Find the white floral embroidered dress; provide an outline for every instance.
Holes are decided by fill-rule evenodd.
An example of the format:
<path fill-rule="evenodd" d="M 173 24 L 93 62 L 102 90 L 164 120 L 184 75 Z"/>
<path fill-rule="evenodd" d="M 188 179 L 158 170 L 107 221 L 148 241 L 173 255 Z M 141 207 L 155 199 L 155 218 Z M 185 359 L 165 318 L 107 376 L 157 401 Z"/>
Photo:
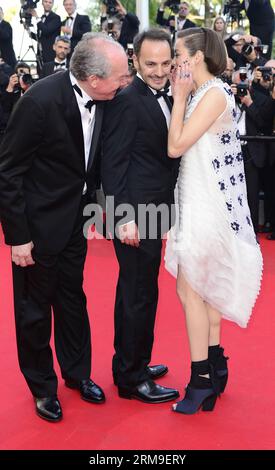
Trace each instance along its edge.
<path fill-rule="evenodd" d="M 242 327 L 246 327 L 260 289 L 263 262 L 261 252 L 254 233 L 248 205 L 242 155 L 237 126 L 235 121 L 234 98 L 229 87 L 217 78 L 207 82 L 197 90 L 187 108 L 185 120 L 188 119 L 204 95 L 210 88 L 215 87 L 227 98 L 227 108 L 206 133 L 182 156 L 177 185 L 178 200 L 177 221 L 169 234 L 166 247 L 165 260 L 166 267 L 172 275 L 177 276 L 178 267 L 181 269 L 186 279 L 195 291 L 206 301 L 220 312 L 224 318 L 235 322 Z"/>

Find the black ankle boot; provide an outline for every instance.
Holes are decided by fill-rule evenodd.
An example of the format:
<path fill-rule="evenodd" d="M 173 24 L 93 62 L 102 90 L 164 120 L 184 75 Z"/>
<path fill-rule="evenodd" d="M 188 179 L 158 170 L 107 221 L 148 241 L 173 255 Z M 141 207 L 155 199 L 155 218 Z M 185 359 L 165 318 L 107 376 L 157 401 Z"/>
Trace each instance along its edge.
<path fill-rule="evenodd" d="M 184 399 L 173 405 L 173 410 L 184 414 L 195 414 L 201 407 L 203 411 L 212 411 L 214 408 L 218 394 L 215 386 L 213 369 L 208 360 L 191 362 L 191 378 L 186 390 Z M 210 378 L 204 377 L 202 376 L 208 374 L 209 374 Z"/>
<path fill-rule="evenodd" d="M 220 393 L 223 393 L 227 384 L 228 378 L 228 368 L 227 363 L 228 357 L 224 356 L 224 349 L 218 345 L 214 346 L 209 346 L 208 351 L 208 358 L 211 365 L 212 363 L 213 369 L 214 367 L 215 376 L 219 383 Z"/>

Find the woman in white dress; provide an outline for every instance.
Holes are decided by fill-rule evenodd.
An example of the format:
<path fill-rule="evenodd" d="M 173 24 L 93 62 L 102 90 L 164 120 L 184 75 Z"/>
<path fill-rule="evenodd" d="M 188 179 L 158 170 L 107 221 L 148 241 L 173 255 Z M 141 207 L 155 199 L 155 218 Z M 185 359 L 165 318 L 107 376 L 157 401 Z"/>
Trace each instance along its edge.
<path fill-rule="evenodd" d="M 205 411 L 213 411 L 218 394 L 224 391 L 228 377 L 227 360 L 220 345 L 220 326 L 222 317 L 235 322 L 242 327 L 246 327 L 260 288 L 262 272 L 262 257 L 253 228 L 248 206 L 241 148 L 235 120 L 234 99 L 230 87 L 216 77 L 226 69 L 226 51 L 221 37 L 212 30 L 205 28 L 190 28 L 179 33 L 176 42 L 176 66 L 172 80 L 174 101 L 168 140 L 168 153 L 171 158 L 182 156 L 177 186 L 178 194 L 178 219 L 168 238 L 165 257 L 166 267 L 177 279 L 177 292 L 185 312 L 191 359 L 191 378 L 186 390 L 185 398 L 173 406 L 174 411 L 191 415 L 201 408 Z"/>

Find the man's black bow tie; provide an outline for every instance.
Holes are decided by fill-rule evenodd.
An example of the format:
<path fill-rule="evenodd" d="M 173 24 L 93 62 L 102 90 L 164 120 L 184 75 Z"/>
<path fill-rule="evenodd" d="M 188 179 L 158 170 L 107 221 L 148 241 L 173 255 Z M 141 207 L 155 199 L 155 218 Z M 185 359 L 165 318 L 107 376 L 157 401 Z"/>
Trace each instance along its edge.
<path fill-rule="evenodd" d="M 68 19 L 73 20 L 73 17 L 69 16 L 65 19 L 68 20 L 70 20 Z"/>
<path fill-rule="evenodd" d="M 95 100 L 94 100 L 90 100 L 85 104 L 85 108 L 87 108 L 90 113 L 93 106 L 98 104 L 100 102 Z M 78 94 L 82 97 L 83 97 L 81 89 L 79 88 L 77 84 L 74 84 L 73 87 Z"/>
<path fill-rule="evenodd" d="M 90 100 L 85 104 L 85 108 L 87 108 L 91 114 L 91 110 L 94 105 L 98 104 L 98 101 L 94 100 Z"/>
<path fill-rule="evenodd" d="M 163 90 L 159 90 L 155 95 L 156 98 L 158 99 L 162 97 L 168 97 L 168 95 L 169 89 L 165 89 Z"/>
<path fill-rule="evenodd" d="M 60 67 L 66 67 L 66 62 L 58 63 L 60 62 L 54 61 L 54 65 Z"/>

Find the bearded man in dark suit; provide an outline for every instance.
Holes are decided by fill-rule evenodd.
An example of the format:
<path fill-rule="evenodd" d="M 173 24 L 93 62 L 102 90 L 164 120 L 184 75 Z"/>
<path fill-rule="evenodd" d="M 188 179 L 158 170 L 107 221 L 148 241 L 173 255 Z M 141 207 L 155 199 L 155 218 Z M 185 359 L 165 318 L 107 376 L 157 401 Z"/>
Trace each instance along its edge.
<path fill-rule="evenodd" d="M 103 112 L 104 101 L 112 99 L 124 82 L 128 69 L 126 54 L 120 45 L 104 35 L 90 33 L 79 44 L 72 58 L 70 72 L 59 72 L 38 82 L 20 99 L 13 113 L 0 149 L 0 214 L 6 243 L 11 246 L 17 343 L 20 367 L 35 400 L 36 411 L 39 416 L 49 421 L 59 421 L 63 415 L 57 395 L 57 379 L 53 366 L 52 350 L 50 346 L 51 328 L 51 309 L 53 310 L 56 353 L 63 379 L 68 387 L 77 389 L 84 400 L 94 403 L 103 403 L 105 398 L 102 389 L 90 379 L 91 361 L 90 331 L 85 294 L 83 290 L 83 271 L 87 246 L 83 231 L 83 207 L 94 198 L 96 187 L 96 166 Z"/>
<path fill-rule="evenodd" d="M 158 300 L 158 277 L 161 258 L 162 237 L 169 229 L 179 162 L 168 158 L 167 151 L 168 129 L 172 104 L 168 98 L 166 87 L 172 64 L 172 47 L 170 35 L 161 29 L 152 29 L 137 35 L 134 40 L 134 65 L 138 73 L 133 82 L 118 94 L 116 98 L 107 106 L 104 124 L 102 164 L 101 176 L 104 190 L 108 198 L 113 198 L 115 212 L 124 211 L 127 206 L 130 210 L 124 218 L 116 217 L 117 228 L 114 238 L 114 245 L 120 269 L 115 302 L 115 354 L 113 360 L 113 376 L 121 398 L 134 398 L 147 403 L 160 403 L 178 398 L 177 390 L 160 386 L 152 380 L 167 373 L 167 367 L 163 365 L 149 367 L 154 337 L 154 326 Z M 139 218 L 139 210 L 148 206 L 152 209 L 152 218 L 147 225 L 147 214 L 143 213 Z M 164 208 L 164 213 L 153 213 L 160 208 Z"/>

